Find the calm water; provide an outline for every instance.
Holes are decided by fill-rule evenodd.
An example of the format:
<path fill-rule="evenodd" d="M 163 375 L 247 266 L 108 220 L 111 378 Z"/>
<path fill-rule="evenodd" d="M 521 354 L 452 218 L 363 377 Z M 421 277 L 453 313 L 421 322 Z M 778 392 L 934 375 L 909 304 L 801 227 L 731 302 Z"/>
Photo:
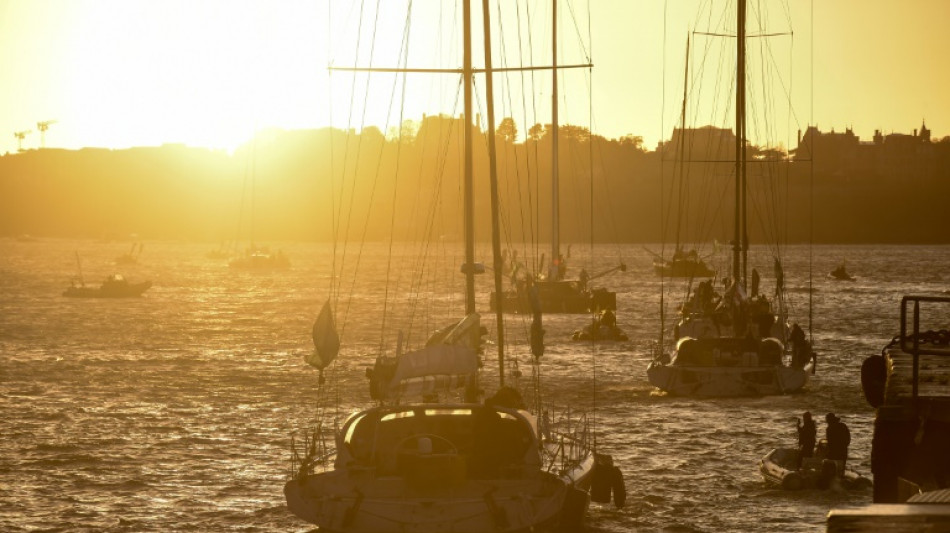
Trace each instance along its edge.
<path fill-rule="evenodd" d="M 314 422 L 316 374 L 300 357 L 311 348 L 309 329 L 329 287 L 330 255 L 327 245 L 284 245 L 294 264 L 290 271 L 274 275 L 233 273 L 223 261 L 204 258 L 213 245 L 147 242 L 139 264 L 120 268 L 132 282 L 150 278 L 155 284 L 143 299 L 107 301 L 67 299 L 59 296 L 76 270 L 75 252 L 82 254 L 84 279 L 97 281 L 116 269 L 111 260 L 127 251 L 128 243 L 50 240 L 27 243 L 2 239 L 0 255 L 0 531 L 308 531 L 313 529 L 286 512 L 281 489 L 288 473 L 290 432 Z M 589 531 L 822 531 L 828 509 L 869 503 L 871 493 L 783 492 L 767 488 L 757 470 L 757 461 L 773 447 L 795 442 L 795 418 L 803 411 L 838 413 L 852 429 L 854 465 L 868 475 L 872 412 L 860 393 L 859 366 L 865 356 L 878 352 L 896 332 L 899 296 L 909 293 L 943 293 L 950 289 L 950 247 L 814 247 L 814 340 L 820 355 L 818 373 L 802 394 L 758 399 L 692 400 L 656 395 L 645 376 L 651 342 L 659 332 L 660 281 L 651 274 L 650 255 L 640 246 L 600 246 L 589 264 L 590 250 L 574 250 L 575 261 L 597 271 L 622 254 L 630 269 L 598 280 L 618 292 L 619 322 L 633 341 L 604 347 L 562 341 L 586 319 L 581 316 L 546 317 L 548 349 L 543 359 L 544 387 L 559 401 L 587 408 L 596 405 L 599 444 L 624 469 L 629 497 L 625 509 L 591 506 Z M 385 284 L 364 280 L 386 278 L 386 248 L 377 244 L 359 254 L 361 282 L 344 290 L 355 295 L 340 313 L 346 347 L 331 375 L 345 412 L 369 402 L 364 370 L 375 358 Z M 437 260 L 455 266 L 443 280 L 422 280 L 426 301 L 406 310 L 421 330 L 439 325 L 439 318 L 457 316 L 458 258 L 449 253 Z M 796 320 L 807 324 L 808 247 L 789 248 L 786 271 Z M 515 316 L 508 323 L 513 355 L 525 361 L 526 322 Z M 853 283 L 833 282 L 824 276 L 843 258 L 859 279 Z M 488 275 L 479 279 L 480 308 L 487 308 Z M 771 263 L 763 261 L 763 287 L 770 291 Z"/>

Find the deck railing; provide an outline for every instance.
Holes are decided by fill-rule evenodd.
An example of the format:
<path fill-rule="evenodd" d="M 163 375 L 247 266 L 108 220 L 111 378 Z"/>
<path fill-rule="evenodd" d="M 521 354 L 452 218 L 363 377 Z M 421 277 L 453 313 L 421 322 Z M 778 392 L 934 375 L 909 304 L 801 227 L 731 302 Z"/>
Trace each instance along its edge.
<path fill-rule="evenodd" d="M 921 302 L 931 303 L 950 304 L 950 297 L 936 296 L 926 296 L 912 295 L 903 297 L 901 303 L 901 314 L 900 347 L 904 352 L 911 354 L 913 359 L 912 376 L 912 390 L 913 402 L 917 404 L 919 391 L 919 360 L 921 355 L 931 355 L 946 356 L 950 355 L 950 345 L 931 344 L 929 343 L 925 346 L 921 346 L 920 320 L 921 316 Z M 913 304 L 912 324 L 908 324 L 908 304 Z M 908 328 L 912 325 L 912 332 L 908 335 Z"/>

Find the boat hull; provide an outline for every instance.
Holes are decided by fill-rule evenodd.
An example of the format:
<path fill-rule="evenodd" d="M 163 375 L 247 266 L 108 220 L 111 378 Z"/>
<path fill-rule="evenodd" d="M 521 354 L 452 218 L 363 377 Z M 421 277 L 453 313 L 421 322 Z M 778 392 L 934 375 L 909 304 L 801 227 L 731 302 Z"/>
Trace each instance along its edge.
<path fill-rule="evenodd" d="M 654 263 L 654 271 L 656 275 L 671 278 L 709 278 L 715 276 L 715 272 L 704 264 L 658 263 Z"/>
<path fill-rule="evenodd" d="M 836 471 L 837 467 L 835 463 L 820 456 L 804 459 L 801 469 L 797 468 L 798 456 L 798 450 L 789 448 L 778 448 L 772 450 L 764 457 L 759 462 L 760 471 L 765 481 L 772 485 L 785 490 L 797 490 L 823 488 L 829 488 L 835 486 L 853 490 L 872 487 L 871 480 L 846 467 L 839 477 Z"/>
<path fill-rule="evenodd" d="M 616 311 L 616 293 L 605 289 L 595 289 L 588 291 L 574 290 L 560 286 L 547 287 L 542 282 L 539 286 L 538 297 L 542 314 L 583 314 L 607 310 Z M 500 301 L 504 312 L 527 314 L 533 313 L 533 309 L 529 295 L 527 291 L 510 290 L 503 292 Z M 498 293 L 492 291 L 490 298 L 490 311 L 496 311 L 499 303 Z"/>
<path fill-rule="evenodd" d="M 152 286 L 151 280 L 134 284 L 128 284 L 117 287 L 104 286 L 99 288 L 81 287 L 72 287 L 68 288 L 63 292 L 63 296 L 77 298 L 122 298 L 139 297 Z"/>
<path fill-rule="evenodd" d="M 807 383 L 811 370 L 811 364 L 799 369 L 781 365 L 769 366 L 724 366 L 676 365 L 653 361 L 646 371 L 651 384 L 670 394 L 681 396 L 721 397 L 757 396 L 787 394 L 801 390 Z"/>
<path fill-rule="evenodd" d="M 731 326 L 720 323 L 712 315 L 696 314 L 690 314 L 679 321 L 676 326 L 675 333 L 677 340 L 688 337 L 699 339 L 713 339 L 723 337 L 736 337 L 735 332 Z M 779 339 L 785 339 L 789 338 L 790 333 L 788 324 L 775 320 L 768 329 L 768 333 L 763 336 L 757 327 L 752 330 L 759 338 L 773 337 Z"/>
<path fill-rule="evenodd" d="M 530 531 L 558 525 L 567 500 L 578 497 L 577 490 L 549 473 L 526 479 L 467 480 L 457 485 L 430 490 L 421 490 L 399 477 L 374 478 L 371 473 L 334 470 L 290 480 L 285 486 L 285 495 L 289 509 L 298 517 L 327 531 L 344 533 L 474 533 Z"/>

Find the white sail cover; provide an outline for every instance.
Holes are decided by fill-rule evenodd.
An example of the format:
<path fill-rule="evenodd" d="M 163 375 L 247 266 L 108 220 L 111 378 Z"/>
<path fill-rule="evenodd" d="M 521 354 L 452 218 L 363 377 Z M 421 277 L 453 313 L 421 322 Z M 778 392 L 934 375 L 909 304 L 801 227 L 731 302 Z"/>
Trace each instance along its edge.
<path fill-rule="evenodd" d="M 445 389 L 463 386 L 469 377 L 476 373 L 478 367 L 477 354 L 469 346 L 438 344 L 403 354 L 399 359 L 396 370 L 389 382 L 388 397 L 403 396 L 410 392 L 423 393 L 439 389 Z"/>
<path fill-rule="evenodd" d="M 460 345 L 466 346 L 477 351 L 479 339 L 481 334 L 480 317 L 479 313 L 471 313 L 463 318 L 458 322 L 452 324 L 433 333 L 427 341 L 426 346 L 434 346 L 439 344 Z"/>
<path fill-rule="evenodd" d="M 335 323 L 330 306 L 330 302 L 326 301 L 313 326 L 312 335 L 314 346 L 314 351 L 304 356 L 307 363 L 321 370 L 330 364 L 338 354 L 340 346 L 340 339 L 335 327 Z"/>

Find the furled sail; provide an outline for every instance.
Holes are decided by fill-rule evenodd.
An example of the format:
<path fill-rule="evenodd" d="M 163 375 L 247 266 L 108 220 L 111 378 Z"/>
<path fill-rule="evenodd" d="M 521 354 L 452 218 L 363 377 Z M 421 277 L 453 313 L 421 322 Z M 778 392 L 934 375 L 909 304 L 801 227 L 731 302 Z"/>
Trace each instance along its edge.
<path fill-rule="evenodd" d="M 476 375 L 478 367 L 478 358 L 476 352 L 468 346 L 460 345 L 437 344 L 403 354 L 393 362 L 378 361 L 372 373 L 371 386 L 380 399 L 419 395 L 465 387 L 471 378 Z"/>
<path fill-rule="evenodd" d="M 427 339 L 426 346 L 433 346 L 441 344 L 458 345 L 467 346 L 476 351 L 479 351 L 479 346 L 480 338 L 483 333 L 480 323 L 480 315 L 477 313 L 471 313 L 456 323 L 451 324 L 435 332 Z"/>
<path fill-rule="evenodd" d="M 335 358 L 339 352 L 340 344 L 340 340 L 330 306 L 330 302 L 326 301 L 313 326 L 312 335 L 314 346 L 314 351 L 304 356 L 307 363 L 321 370 L 327 367 Z"/>

